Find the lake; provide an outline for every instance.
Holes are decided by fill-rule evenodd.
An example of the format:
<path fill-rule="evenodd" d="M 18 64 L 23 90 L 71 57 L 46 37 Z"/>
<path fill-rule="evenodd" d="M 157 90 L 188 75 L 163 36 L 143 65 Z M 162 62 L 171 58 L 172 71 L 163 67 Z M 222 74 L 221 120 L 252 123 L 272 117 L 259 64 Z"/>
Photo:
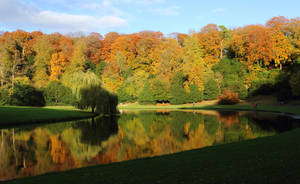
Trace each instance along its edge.
<path fill-rule="evenodd" d="M 299 120 L 284 116 L 272 113 L 268 113 L 227 111 L 205 111 L 201 110 L 179 111 L 158 110 L 156 111 L 134 111 L 128 110 L 122 112 L 119 117 L 106 117 L 76 121 L 1 129 L 0 138 L 0 180 L 4 180 L 56 171 L 60 171 L 88 166 L 98 164 L 106 164 L 140 158 L 150 157 L 206 147 L 221 144 L 223 144 L 261 137 L 273 135 L 296 128 L 300 127 Z"/>

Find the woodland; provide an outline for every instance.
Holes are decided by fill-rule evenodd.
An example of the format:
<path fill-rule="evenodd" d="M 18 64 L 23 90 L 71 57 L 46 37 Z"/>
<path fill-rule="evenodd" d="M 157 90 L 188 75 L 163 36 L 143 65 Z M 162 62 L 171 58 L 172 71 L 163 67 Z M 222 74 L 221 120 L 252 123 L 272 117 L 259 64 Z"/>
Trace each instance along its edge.
<path fill-rule="evenodd" d="M 109 32 L 104 36 L 98 33 L 91 33 L 87 35 L 72 33 L 65 35 L 59 33 L 45 34 L 39 31 L 29 32 L 18 30 L 11 32 L 0 32 L 0 105 L 38 106 L 67 104 L 83 108 L 92 108 L 92 111 L 112 113 L 116 104 L 138 102 L 142 104 L 168 103 L 173 104 L 195 103 L 204 100 L 219 99 L 219 104 L 233 104 L 242 99 L 257 95 L 275 95 L 280 103 L 300 98 L 300 17 L 289 19 L 282 16 L 272 18 L 263 25 L 248 25 L 241 27 L 229 29 L 222 25 L 210 24 L 188 34 L 180 33 L 174 33 L 166 35 L 158 31 L 145 31 L 129 34 L 120 34 L 116 32 Z"/>

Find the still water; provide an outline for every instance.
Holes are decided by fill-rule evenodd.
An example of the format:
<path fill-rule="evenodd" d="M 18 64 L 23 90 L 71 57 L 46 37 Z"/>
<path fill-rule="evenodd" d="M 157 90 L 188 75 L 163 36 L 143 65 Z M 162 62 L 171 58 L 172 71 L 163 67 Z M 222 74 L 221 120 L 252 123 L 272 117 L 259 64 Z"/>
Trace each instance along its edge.
<path fill-rule="evenodd" d="M 123 111 L 120 117 L 100 118 L 51 124 L 21 127 L 5 129 L 0 129 L 0 180 L 3 180 L 40 174 L 48 172 L 64 170 L 98 164 L 104 164 L 145 157 L 149 157 L 172 153 L 215 145 L 257 138 L 258 137 L 269 136 L 299 127 L 299 120 L 294 119 L 269 113 L 239 112 L 221 111 L 163 111 Z"/>

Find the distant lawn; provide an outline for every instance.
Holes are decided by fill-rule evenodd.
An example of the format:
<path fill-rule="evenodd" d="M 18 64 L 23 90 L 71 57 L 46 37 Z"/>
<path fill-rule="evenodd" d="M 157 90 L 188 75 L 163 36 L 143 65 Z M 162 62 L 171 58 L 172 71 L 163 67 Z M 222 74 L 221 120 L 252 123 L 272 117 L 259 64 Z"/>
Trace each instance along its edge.
<path fill-rule="evenodd" d="M 283 184 L 300 183 L 300 128 L 292 131 L 272 136 L 228 144 L 215 146 L 168 155 L 158 157 L 135 160 L 105 165 L 101 165 L 54 173 L 31 177 L 23 178 L 7 182 L 5 183 L 36 184 L 54 184 L 63 184 L 67 183 L 78 184 L 84 183 L 95 184 L 105 183 L 106 184 L 166 184 L 192 184 L 196 183 L 203 184 L 211 184 L 222 183 L 239 184 L 243 183 L 252 184 L 259 184 L 274 183 Z"/>
<path fill-rule="evenodd" d="M 251 106 L 233 105 L 212 105 L 208 106 L 189 106 L 181 107 L 181 109 L 206 109 L 219 110 L 223 109 L 228 110 L 240 110 L 255 111 L 259 111 L 274 112 L 291 114 L 300 115 L 300 106 L 259 106 L 255 108 L 256 107 Z"/>
<path fill-rule="evenodd" d="M 88 118 L 93 116 L 93 114 L 89 112 L 81 111 L 71 106 L 60 106 L 38 107 L 29 107 L 5 106 L 1 106 L 0 109 L 0 128 L 3 127 L 17 125 L 29 124 L 42 123 L 48 123 L 57 121 L 61 121 L 77 119 Z"/>
<path fill-rule="evenodd" d="M 277 112 L 286 113 L 300 115 L 300 106 L 290 106 L 286 105 L 280 106 L 259 106 L 256 108 L 252 107 L 254 106 L 244 105 L 194 105 L 196 106 L 190 105 L 171 105 L 165 106 L 147 105 L 131 104 L 133 105 L 119 106 L 118 107 L 120 110 L 125 109 L 154 109 L 152 110 L 159 109 L 171 109 L 169 110 L 176 109 L 200 109 L 207 110 L 205 109 L 218 110 L 241 110 L 258 111 Z"/>

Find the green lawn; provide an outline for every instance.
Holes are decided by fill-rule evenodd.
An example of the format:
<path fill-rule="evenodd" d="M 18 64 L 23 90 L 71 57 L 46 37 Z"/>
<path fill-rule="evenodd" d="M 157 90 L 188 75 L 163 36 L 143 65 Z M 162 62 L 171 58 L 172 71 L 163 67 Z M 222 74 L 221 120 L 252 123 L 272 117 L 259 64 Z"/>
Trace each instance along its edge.
<path fill-rule="evenodd" d="M 33 177 L 29 177 L 6 182 L 6 183 L 43 184 L 85 183 L 96 184 L 102 183 L 109 184 L 138 184 L 163 183 L 167 184 L 178 183 L 231 183 L 235 183 L 239 184 L 244 183 L 256 183 L 254 184 L 276 183 L 280 184 L 285 183 L 300 183 L 300 129 L 295 130 L 278 135 L 240 142 L 210 147 L 163 156 L 129 161 L 107 165 L 102 165 L 83 168 L 57 173 L 51 173 Z"/>
<path fill-rule="evenodd" d="M 176 109 L 189 109 L 218 110 L 240 110 L 259 111 L 278 112 L 284 113 L 295 114 L 300 115 L 300 106 L 289 106 L 285 105 L 281 106 L 259 106 L 256 108 L 252 107 L 254 106 L 244 105 L 198 105 L 192 106 L 194 105 L 173 105 L 165 106 L 147 105 L 143 105 L 133 104 L 135 105 L 119 106 L 117 107 L 120 109 L 154 109 L 152 110 L 159 109 L 167 109 L 165 110 L 171 109 L 169 110 Z"/>
<path fill-rule="evenodd" d="M 86 118 L 91 117 L 94 115 L 92 113 L 81 111 L 73 107 L 69 106 L 65 106 L 59 107 L 61 106 L 45 107 L 27 107 L 5 106 L 1 106 L 0 109 L 0 127 L 8 126 L 29 124 L 40 123 L 47 123 L 51 122 L 68 120 Z"/>
<path fill-rule="evenodd" d="M 213 105 L 209 106 L 189 106 L 181 107 L 181 109 L 204 109 L 219 110 L 223 109 L 228 110 L 243 110 L 252 111 L 275 112 L 291 114 L 295 114 L 300 115 L 300 106 L 259 106 L 255 108 L 256 107 L 251 106 L 233 105 Z"/>

